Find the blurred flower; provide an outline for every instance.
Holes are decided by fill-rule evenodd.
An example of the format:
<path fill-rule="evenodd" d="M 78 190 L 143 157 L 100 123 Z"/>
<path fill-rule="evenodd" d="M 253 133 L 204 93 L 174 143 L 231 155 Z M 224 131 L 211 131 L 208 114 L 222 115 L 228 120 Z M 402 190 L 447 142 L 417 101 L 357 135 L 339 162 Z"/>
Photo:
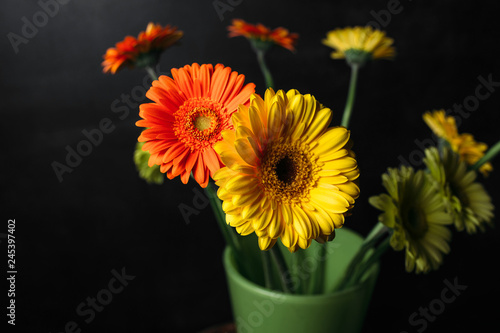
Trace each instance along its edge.
<path fill-rule="evenodd" d="M 163 184 L 165 177 L 165 175 L 160 171 L 160 167 L 157 165 L 149 165 L 148 160 L 149 162 L 150 154 L 147 152 L 142 150 L 143 142 L 137 142 L 136 147 L 134 154 L 134 162 L 139 173 L 140 178 L 144 179 L 147 183 L 152 184 Z"/>
<path fill-rule="evenodd" d="M 392 59 L 395 54 L 395 50 L 392 45 L 393 39 L 386 37 L 385 32 L 374 30 L 370 26 L 364 27 L 349 27 L 342 29 L 337 29 L 327 32 L 327 38 L 322 40 L 323 44 L 336 50 L 330 54 L 333 59 L 341 59 L 345 58 L 350 65 L 355 64 L 361 66 L 365 64 L 368 60 L 385 58 Z"/>
<path fill-rule="evenodd" d="M 258 95 L 252 95 L 249 107 L 241 105 L 233 117 L 234 131 L 223 131 L 223 140 L 213 146 L 226 166 L 213 175 L 219 188 L 218 195 L 222 201 L 227 223 L 235 228 L 239 234 L 246 235 L 255 232 L 259 239 L 259 245 L 262 250 L 269 250 L 279 238 L 292 253 L 299 248 L 308 249 L 312 239 L 322 242 L 333 239 L 335 230 L 343 225 L 345 216 L 352 207 L 359 194 L 359 187 L 353 182 L 359 177 L 359 170 L 349 143 L 350 132 L 342 127 L 328 128 L 332 117 L 331 110 L 323 107 L 312 95 L 303 95 L 295 90 L 275 92 L 268 88 L 263 99 Z"/>
<path fill-rule="evenodd" d="M 454 116 L 446 116 L 444 109 L 431 112 L 427 112 L 423 115 L 423 119 L 435 134 L 448 142 L 453 150 L 459 154 L 461 160 L 465 161 L 469 165 L 473 165 L 483 157 L 488 147 L 485 143 L 476 142 L 471 134 L 465 133 L 459 135 L 457 129 Z M 479 171 L 486 177 L 493 169 L 492 164 L 488 162 L 479 167 Z"/>
<path fill-rule="evenodd" d="M 388 172 L 382 175 L 383 185 L 388 192 L 369 198 L 370 204 L 383 212 L 379 217 L 380 222 L 394 230 L 390 240 L 391 246 L 398 251 L 405 249 L 406 256 L 405 261 L 406 270 L 410 272 L 414 270 L 419 273 L 437 269 L 442 261 L 443 254 L 447 254 L 450 250 L 448 243 L 451 238 L 451 232 L 447 226 L 453 223 L 452 215 L 447 211 L 447 206 L 443 204 L 443 197 L 436 191 L 431 179 L 421 170 L 415 172 L 413 168 L 403 166 L 399 169 L 388 168 Z"/>
<path fill-rule="evenodd" d="M 152 23 L 150 22 L 147 27 L 146 31 L 140 32 L 137 39 L 141 47 L 142 54 L 151 50 L 163 50 L 171 46 L 179 40 L 183 36 L 183 32 L 177 30 L 177 27 L 172 27 L 169 25 L 162 27 L 161 25 Z"/>
<path fill-rule="evenodd" d="M 459 156 L 449 148 L 444 146 L 441 157 L 437 148 L 433 147 L 425 151 L 426 156 L 424 161 L 432 177 L 440 184 L 441 192 L 449 205 L 453 215 L 456 228 L 461 232 L 465 228 L 468 233 L 476 233 L 478 228 L 484 232 L 484 223 L 492 223 L 493 213 L 494 207 L 488 194 L 481 183 L 474 182 L 476 178 L 476 172 L 467 170 L 466 163 L 459 160 Z"/>
<path fill-rule="evenodd" d="M 172 77 L 160 76 L 158 80 L 154 81 L 146 96 L 154 102 L 140 105 L 140 116 L 144 120 L 139 120 L 135 125 L 146 128 L 138 138 L 138 142 L 145 142 L 142 149 L 150 153 L 149 165 L 160 165 L 160 169 L 170 179 L 180 175 L 182 183 L 186 184 L 192 171 L 195 180 L 203 187 L 207 186 L 209 179 L 223 164 L 213 148 L 213 144 L 222 139 L 221 132 L 226 129 L 232 129 L 231 114 L 237 110 L 239 104 L 248 104 L 250 95 L 254 92 L 255 85 L 251 83 L 244 85 L 244 76 L 219 63 L 214 67 L 210 64 L 200 65 L 196 63 L 178 69 L 171 69 Z"/>
<path fill-rule="evenodd" d="M 229 32 L 229 37 L 244 36 L 251 42 L 254 48 L 262 49 L 266 49 L 275 44 L 283 47 L 291 51 L 295 51 L 295 45 L 299 35 L 295 33 L 290 33 L 287 29 L 280 27 L 273 30 L 259 23 L 255 25 L 248 23 L 241 19 L 233 19 L 231 24 L 228 28 Z"/>
<path fill-rule="evenodd" d="M 130 68 L 138 67 L 143 68 L 148 66 L 152 67 L 157 63 L 162 52 L 177 42 L 183 36 L 183 32 L 177 30 L 177 27 L 172 27 L 169 25 L 163 27 L 157 24 L 149 23 L 147 27 L 146 31 L 140 32 L 137 38 L 130 36 L 125 37 L 123 41 L 116 43 L 115 48 L 109 48 L 104 56 L 104 60 L 102 63 L 104 73 L 110 73 L 114 74 L 126 66 Z"/>

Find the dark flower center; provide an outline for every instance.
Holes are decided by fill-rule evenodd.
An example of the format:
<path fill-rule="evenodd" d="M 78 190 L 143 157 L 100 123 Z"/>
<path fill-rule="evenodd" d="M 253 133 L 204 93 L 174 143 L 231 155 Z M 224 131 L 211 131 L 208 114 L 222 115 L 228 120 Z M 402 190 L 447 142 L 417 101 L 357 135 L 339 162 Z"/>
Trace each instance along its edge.
<path fill-rule="evenodd" d="M 288 184 L 292 182 L 296 175 L 296 167 L 294 161 L 287 155 L 280 159 L 276 165 L 276 169 L 275 169 L 278 180 L 282 181 L 284 183 Z"/>
<path fill-rule="evenodd" d="M 422 209 L 418 209 L 417 207 L 411 207 L 406 214 L 406 218 L 403 222 L 407 231 L 409 232 L 412 238 L 417 239 L 422 238 L 426 233 L 428 229 L 428 224 L 426 219 L 425 214 Z"/>

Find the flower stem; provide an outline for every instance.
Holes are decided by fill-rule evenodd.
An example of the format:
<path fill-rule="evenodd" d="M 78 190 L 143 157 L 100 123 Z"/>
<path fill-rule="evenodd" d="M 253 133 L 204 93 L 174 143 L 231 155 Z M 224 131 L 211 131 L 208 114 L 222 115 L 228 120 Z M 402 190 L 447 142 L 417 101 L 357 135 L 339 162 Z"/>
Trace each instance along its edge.
<path fill-rule="evenodd" d="M 235 234 L 228 227 L 225 221 L 225 214 L 222 208 L 221 202 L 216 193 L 216 191 L 210 182 L 205 189 L 208 198 L 211 206 L 216 218 L 216 220 L 222 233 L 227 245 L 231 247 L 237 257 L 240 253 L 240 248 L 238 240 Z"/>
<path fill-rule="evenodd" d="M 327 242 L 323 243 L 325 244 L 320 244 L 320 254 L 318 257 L 322 259 L 319 260 L 317 268 L 313 274 L 311 292 L 313 294 L 323 294 L 324 290 L 325 266 L 327 253 L 326 246 L 327 248 Z"/>
<path fill-rule="evenodd" d="M 271 74 L 265 62 L 264 55 L 265 55 L 265 51 L 259 49 L 255 49 L 255 50 L 257 57 L 258 63 L 259 65 L 265 80 L 266 87 L 270 87 L 274 89 L 274 82 Z"/>
<path fill-rule="evenodd" d="M 270 255 L 268 251 L 260 251 L 263 264 L 263 268 L 265 285 L 266 288 L 272 290 L 273 288 L 271 268 Z"/>
<path fill-rule="evenodd" d="M 500 152 L 500 141 L 498 141 L 494 146 L 490 148 L 482 158 L 472 166 L 472 169 L 475 170 L 479 169 L 480 167 L 489 161 Z"/>
<path fill-rule="evenodd" d="M 373 264 L 377 262 L 390 246 L 390 236 L 385 238 L 382 242 L 370 256 L 360 265 L 358 269 L 355 273 L 354 276 L 346 286 L 346 288 L 350 286 L 356 285 L 366 272 Z"/>
<path fill-rule="evenodd" d="M 293 293 L 300 294 L 306 294 L 308 287 L 308 281 L 304 275 L 301 271 L 300 268 L 304 261 L 305 256 L 305 252 L 301 249 L 298 250 L 291 255 L 291 263 L 289 268 L 293 280 L 294 280 L 292 289 Z"/>
<path fill-rule="evenodd" d="M 273 259 L 274 263 L 275 263 L 279 273 L 282 286 L 282 291 L 289 294 L 293 292 L 292 282 L 289 278 L 290 272 L 287 267 L 284 257 L 279 247 L 276 244 L 269 250 Z"/>
<path fill-rule="evenodd" d="M 351 72 L 349 88 L 347 98 L 346 105 L 343 113 L 343 117 L 341 122 L 341 126 L 348 128 L 349 123 L 351 116 L 355 98 L 355 93 L 356 89 L 357 79 L 359 69 L 359 65 L 355 64 L 351 64 Z"/>
<path fill-rule="evenodd" d="M 153 80 L 158 80 L 158 76 L 156 72 L 153 67 L 149 66 L 145 66 L 147 67 L 144 67 L 146 71 Z"/>
<path fill-rule="evenodd" d="M 385 236 L 389 229 L 381 223 L 379 221 L 373 228 L 363 242 L 360 248 L 357 253 L 351 261 L 340 283 L 337 288 L 337 290 L 341 290 L 347 287 L 352 284 L 352 281 L 355 277 L 355 273 L 359 266 L 363 261 L 368 252 L 381 238 Z"/>

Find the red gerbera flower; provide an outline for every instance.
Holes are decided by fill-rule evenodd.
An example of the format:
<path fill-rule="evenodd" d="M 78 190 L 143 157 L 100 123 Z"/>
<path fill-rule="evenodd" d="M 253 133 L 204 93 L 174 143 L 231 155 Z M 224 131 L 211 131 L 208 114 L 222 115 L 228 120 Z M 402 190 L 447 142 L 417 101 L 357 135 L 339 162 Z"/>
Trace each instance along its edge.
<path fill-rule="evenodd" d="M 255 86 L 252 82 L 244 85 L 245 76 L 219 64 L 214 67 L 210 64 L 200 65 L 196 63 L 178 69 L 171 69 L 172 77 L 160 76 L 158 80 L 154 81 L 146 96 L 154 102 L 140 105 L 140 117 L 144 119 L 139 121 L 135 124 L 140 127 L 147 127 L 138 138 L 138 142 L 145 142 L 142 150 L 150 152 L 149 166 L 160 165 L 160 169 L 170 179 L 180 175 L 181 181 L 186 184 L 192 171 L 195 180 L 203 187 L 207 186 L 209 178 L 224 165 L 220 158 L 213 148 L 214 144 L 222 139 L 221 132 L 226 129 L 232 129 L 231 115 L 235 112 L 240 104 L 248 105 L 250 96 L 255 90 Z"/>
<path fill-rule="evenodd" d="M 125 37 L 123 41 L 116 43 L 115 48 L 109 48 L 104 56 L 104 60 L 102 63 L 104 73 L 110 73 L 114 74 L 125 66 L 132 68 L 136 66 L 141 67 L 152 66 L 157 62 L 160 55 L 163 51 L 174 44 L 183 36 L 183 32 L 177 30 L 177 27 L 172 27 L 168 25 L 164 27 L 158 24 L 149 23 L 147 27 L 146 31 L 140 32 L 137 38 L 130 36 Z"/>
<path fill-rule="evenodd" d="M 231 24 L 228 28 L 229 32 L 229 37 L 243 36 L 249 39 L 255 39 L 276 44 L 285 48 L 291 51 L 295 51 L 295 45 L 298 39 L 298 33 L 291 33 L 286 29 L 282 27 L 279 27 L 273 30 L 259 23 L 255 25 L 248 23 L 241 19 L 233 19 Z"/>

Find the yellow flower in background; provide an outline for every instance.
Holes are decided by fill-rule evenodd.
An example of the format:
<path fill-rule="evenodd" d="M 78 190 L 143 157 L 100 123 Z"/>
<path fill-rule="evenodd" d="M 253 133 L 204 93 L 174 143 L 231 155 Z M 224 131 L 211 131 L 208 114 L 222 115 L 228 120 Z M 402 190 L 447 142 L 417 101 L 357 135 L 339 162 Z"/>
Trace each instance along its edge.
<path fill-rule="evenodd" d="M 461 160 L 465 161 L 469 165 L 474 165 L 482 157 L 483 157 L 488 147 L 485 143 L 476 142 L 471 134 L 466 133 L 462 134 L 458 134 L 454 116 L 446 116 L 445 110 L 434 110 L 436 111 L 424 113 L 423 118 L 426 123 L 437 136 L 447 141 L 455 152 L 459 154 Z M 478 169 L 486 177 L 493 169 L 492 164 L 487 162 Z"/>
<path fill-rule="evenodd" d="M 442 263 L 443 254 L 447 254 L 450 250 L 449 243 L 451 235 L 448 225 L 453 223 L 452 215 L 447 211 L 447 206 L 443 204 L 443 198 L 433 185 L 433 181 L 421 170 L 415 172 L 413 168 L 403 166 L 399 169 L 389 168 L 387 173 L 382 175 L 383 185 L 388 192 L 369 198 L 370 205 L 384 212 L 379 217 L 380 222 L 394 231 L 389 242 L 393 248 L 398 251 L 405 249 L 405 265 L 408 272 L 415 270 L 416 273 L 426 272 L 437 269 Z"/>
<path fill-rule="evenodd" d="M 488 194 L 481 183 L 475 182 L 476 176 L 476 172 L 467 170 L 466 162 L 459 160 L 459 156 L 452 151 L 447 147 L 443 148 L 442 156 L 441 157 L 437 148 L 433 147 L 425 151 L 426 156 L 424 161 L 431 175 L 437 182 L 440 186 L 441 191 L 449 206 L 451 211 L 454 216 L 454 224 L 459 231 L 465 230 L 470 234 L 476 233 L 478 229 L 485 231 L 485 223 L 492 224 L 493 213 L 494 207 Z"/>
<path fill-rule="evenodd" d="M 371 26 L 363 27 L 357 26 L 352 28 L 348 27 L 343 29 L 337 29 L 327 32 L 327 37 L 321 41 L 323 44 L 336 50 L 330 54 L 333 59 L 341 59 L 345 58 L 349 64 L 356 64 L 361 66 L 367 61 L 373 59 L 392 59 L 395 55 L 395 49 L 392 45 L 394 40 L 386 36 L 385 32 L 374 30 Z"/>
<path fill-rule="evenodd" d="M 249 107 L 241 105 L 232 118 L 234 130 L 223 131 L 223 140 L 215 144 L 214 148 L 226 166 L 214 174 L 214 179 L 219 187 L 218 196 L 223 202 L 222 207 L 226 214 L 226 222 L 244 236 L 256 232 L 261 250 L 267 250 L 274 246 L 278 238 L 292 253 L 299 248 L 307 249 L 313 239 L 322 242 L 333 239 L 335 230 L 343 225 L 345 216 L 353 206 L 360 190 L 354 182 L 360 174 L 350 146 L 350 132 L 344 127 L 328 128 L 332 115 L 331 110 L 320 105 L 312 95 L 303 95 L 295 90 L 275 92 L 268 88 L 263 99 L 257 94 L 252 95 Z"/>

